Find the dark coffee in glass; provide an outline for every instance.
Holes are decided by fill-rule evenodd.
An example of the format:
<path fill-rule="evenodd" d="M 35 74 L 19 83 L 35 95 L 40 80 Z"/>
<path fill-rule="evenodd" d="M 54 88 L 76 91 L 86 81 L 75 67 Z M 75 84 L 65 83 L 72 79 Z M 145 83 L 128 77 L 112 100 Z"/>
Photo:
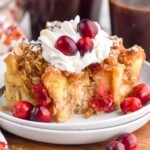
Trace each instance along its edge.
<path fill-rule="evenodd" d="M 100 8 L 102 0 L 28 0 L 28 9 L 30 13 L 31 19 L 31 26 L 33 39 L 37 39 L 38 36 L 41 29 L 44 28 L 46 21 L 50 21 L 59 20 L 61 21 L 73 19 L 76 15 L 80 15 L 81 19 L 86 18 L 87 18 L 91 19 L 95 21 L 99 21 Z"/>
<path fill-rule="evenodd" d="M 128 48 L 136 44 L 144 48 L 147 56 L 147 60 L 150 61 L 150 0 L 110 0 L 110 9 L 111 17 L 112 33 L 124 39 L 124 45 Z"/>

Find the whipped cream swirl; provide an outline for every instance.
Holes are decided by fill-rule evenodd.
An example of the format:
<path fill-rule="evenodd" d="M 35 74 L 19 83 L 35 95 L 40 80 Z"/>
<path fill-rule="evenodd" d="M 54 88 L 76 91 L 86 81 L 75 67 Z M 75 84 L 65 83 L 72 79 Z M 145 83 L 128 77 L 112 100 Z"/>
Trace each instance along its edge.
<path fill-rule="evenodd" d="M 79 52 L 72 56 L 67 56 L 65 55 L 57 49 L 55 48 L 55 44 L 58 38 L 63 35 L 66 35 L 70 37 L 76 42 L 81 38 L 81 36 L 77 30 L 77 24 L 78 24 L 80 20 L 79 16 L 77 16 L 74 20 L 66 21 L 60 23 L 60 27 L 56 26 L 57 27 L 53 26 L 53 30 L 45 29 L 42 30 L 40 34 L 39 40 L 41 41 L 42 45 L 42 55 L 44 59 L 52 65 L 61 70 L 64 71 L 72 72 L 76 73 L 80 73 L 84 68 L 93 63 L 101 63 L 104 59 L 108 57 L 109 55 L 110 50 L 113 44 L 113 41 L 108 38 L 108 34 L 103 31 L 100 27 L 97 22 L 95 22 L 98 28 L 98 34 L 92 39 L 94 43 L 94 47 L 91 52 L 85 53 L 82 57 Z M 53 23 L 49 23 L 49 25 L 53 25 L 58 23 L 56 22 L 51 22 Z"/>

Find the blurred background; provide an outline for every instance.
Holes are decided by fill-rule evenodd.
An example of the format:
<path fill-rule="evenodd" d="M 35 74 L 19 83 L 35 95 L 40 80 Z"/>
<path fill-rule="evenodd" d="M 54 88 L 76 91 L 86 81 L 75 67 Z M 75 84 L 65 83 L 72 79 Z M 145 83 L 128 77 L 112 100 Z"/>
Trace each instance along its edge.
<path fill-rule="evenodd" d="M 39 32 L 42 28 L 44 28 L 46 21 L 49 21 L 60 20 L 60 21 L 73 19 L 76 15 L 80 15 L 81 19 L 85 18 L 89 18 L 95 21 L 98 21 L 105 30 L 110 33 L 109 11 L 108 4 L 108 0 L 0 0 L 0 17 L 3 16 L 7 16 L 8 20 L 11 22 L 16 22 L 28 39 L 37 39 Z"/>

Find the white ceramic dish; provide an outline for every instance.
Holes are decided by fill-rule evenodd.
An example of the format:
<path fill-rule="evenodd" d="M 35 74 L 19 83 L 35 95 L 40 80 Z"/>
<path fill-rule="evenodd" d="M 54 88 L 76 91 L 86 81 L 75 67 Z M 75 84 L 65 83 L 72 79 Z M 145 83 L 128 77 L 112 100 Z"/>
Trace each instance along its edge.
<path fill-rule="evenodd" d="M 47 143 L 60 144 L 67 144 L 71 145 L 71 144 L 75 145 L 76 144 L 87 144 L 105 141 L 115 136 L 128 132 L 132 132 L 138 129 L 147 123 L 150 119 L 150 113 L 149 113 L 144 116 L 134 121 L 121 125 L 108 128 L 94 130 L 76 131 L 70 131 L 50 130 L 37 128 L 29 127 L 22 125 L 0 118 L 0 124 L 2 128 L 16 135 L 29 139 L 33 140 Z"/>
<path fill-rule="evenodd" d="M 143 116 L 149 112 L 150 112 L 150 104 L 149 104 L 138 111 L 137 111 L 133 113 L 125 115 L 122 115 L 121 111 L 119 110 L 108 114 L 98 115 L 92 116 L 91 118 L 87 119 L 84 118 L 83 115 L 77 115 L 73 118 L 68 121 L 69 122 L 63 123 L 40 123 L 28 121 L 12 117 L 10 112 L 0 112 L 0 117 L 1 117 L 12 122 L 13 122 L 27 126 L 39 128 L 53 130 L 51 129 L 58 130 L 83 130 L 98 129 L 103 128 L 110 127 L 123 124 L 137 119 Z M 150 84 L 150 79 L 149 81 L 150 73 L 150 64 L 146 62 L 145 63 L 141 72 L 141 82 L 145 83 Z M 0 73 L 0 84 L 1 86 L 4 85 L 3 72 L 4 74 L 5 68 L 4 63 L 1 58 L 0 61 L 0 66 L 2 66 L 2 70 Z M 1 97 L 0 100 L 0 105 L 5 102 L 5 99 Z"/>

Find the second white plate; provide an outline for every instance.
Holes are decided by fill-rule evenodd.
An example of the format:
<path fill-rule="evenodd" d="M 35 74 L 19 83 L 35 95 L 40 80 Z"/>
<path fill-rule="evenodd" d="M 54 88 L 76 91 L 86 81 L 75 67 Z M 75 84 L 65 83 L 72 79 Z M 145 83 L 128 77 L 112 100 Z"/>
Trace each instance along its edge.
<path fill-rule="evenodd" d="M 150 119 L 150 113 L 149 113 L 144 116 L 134 121 L 121 125 L 108 128 L 94 130 L 76 131 L 70 131 L 50 130 L 37 128 L 29 127 L 22 125 L 0 118 L 0 126 L 7 131 L 19 136 L 29 139 L 41 142 L 57 144 L 87 144 L 105 141 L 115 136 L 117 136 L 124 133 L 131 132 L 132 132 L 138 129 L 147 123 Z"/>

